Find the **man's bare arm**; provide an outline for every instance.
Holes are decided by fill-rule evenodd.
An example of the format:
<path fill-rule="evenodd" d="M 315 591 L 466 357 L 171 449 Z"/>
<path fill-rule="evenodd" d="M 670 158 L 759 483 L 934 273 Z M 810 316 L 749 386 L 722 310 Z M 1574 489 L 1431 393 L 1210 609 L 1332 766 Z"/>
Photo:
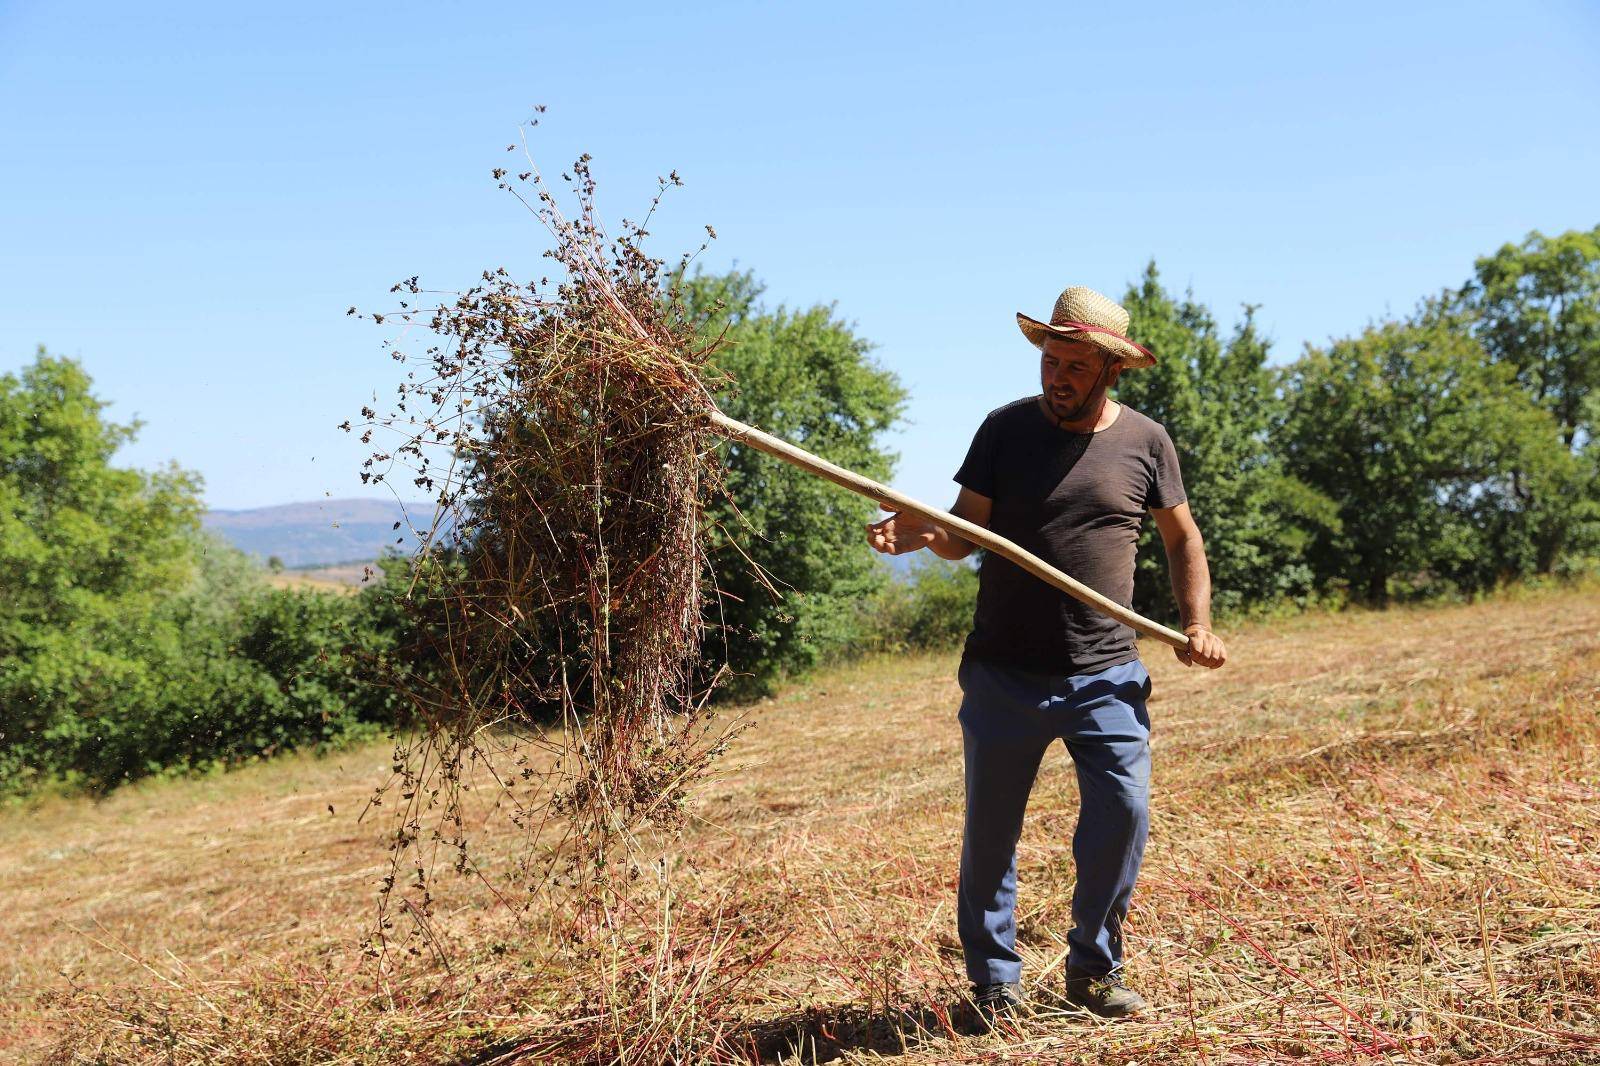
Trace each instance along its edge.
<path fill-rule="evenodd" d="M 985 529 L 989 528 L 992 509 L 992 500 L 963 486 L 959 491 L 957 500 L 950 509 L 950 513 Z M 937 536 L 930 546 L 934 553 L 947 560 L 957 560 L 967 557 L 974 549 L 974 545 L 956 533 L 936 525 Z"/>
<path fill-rule="evenodd" d="M 1186 664 L 1197 663 L 1214 669 L 1226 662 L 1226 649 L 1221 640 L 1210 629 L 1210 608 L 1211 586 L 1203 539 L 1186 502 L 1172 508 L 1152 509 L 1168 560 L 1173 591 L 1178 604 L 1184 632 L 1191 639 L 1188 649 L 1175 649 L 1178 658 Z"/>

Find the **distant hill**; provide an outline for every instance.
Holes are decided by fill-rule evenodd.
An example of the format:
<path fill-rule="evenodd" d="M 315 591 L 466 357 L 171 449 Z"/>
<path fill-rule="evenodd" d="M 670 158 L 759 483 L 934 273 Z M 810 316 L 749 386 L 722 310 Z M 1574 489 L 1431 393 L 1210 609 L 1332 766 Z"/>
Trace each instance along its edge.
<path fill-rule="evenodd" d="M 275 555 L 289 568 L 331 567 L 337 564 L 366 563 L 376 559 L 387 546 L 409 553 L 417 546 L 406 519 L 424 527 L 432 521 L 434 504 L 425 502 L 398 503 L 363 499 L 328 499 L 241 510 L 215 510 L 207 512 L 202 523 L 241 550 L 265 560 Z M 906 577 L 922 553 L 894 556 L 873 554 L 876 559 L 899 577 Z M 326 580 L 348 583 L 346 574 L 326 577 Z M 863 541 L 861 550 L 870 551 Z M 398 520 L 401 529 L 392 528 Z"/>
<path fill-rule="evenodd" d="M 329 499 L 250 509 L 208 511 L 202 520 L 204 527 L 221 535 L 239 549 L 263 560 L 275 555 L 288 567 L 307 567 L 374 560 L 389 546 L 408 553 L 418 546 L 410 531 L 411 522 L 425 529 L 431 523 L 434 507 L 432 502 L 399 503 L 364 499 Z"/>

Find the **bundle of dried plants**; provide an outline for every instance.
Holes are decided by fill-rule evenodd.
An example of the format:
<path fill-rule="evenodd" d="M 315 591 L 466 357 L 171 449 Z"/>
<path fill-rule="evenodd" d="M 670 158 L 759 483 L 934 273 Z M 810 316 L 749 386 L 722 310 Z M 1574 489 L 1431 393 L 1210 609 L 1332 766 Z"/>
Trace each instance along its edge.
<path fill-rule="evenodd" d="M 514 885 L 582 884 L 600 902 L 641 830 L 679 826 L 686 792 L 708 769 L 731 733 L 706 707 L 720 673 L 702 661 L 702 638 L 714 585 L 704 545 L 707 505 L 724 490 L 707 413 L 726 378 L 707 363 L 715 347 L 686 316 L 677 286 L 696 251 L 670 266 L 644 251 L 648 223 L 677 173 L 663 179 L 645 217 L 611 236 L 597 217 L 588 155 L 562 175 L 577 209 L 570 217 L 522 144 L 526 167 L 517 174 L 496 167 L 493 177 L 541 220 L 550 235 L 551 276 L 523 284 L 502 269 L 485 272 L 476 287 L 440 298 L 412 277 L 394 287 L 400 307 L 370 318 L 402 327 L 391 354 L 408 368 L 390 414 L 363 408 L 362 442 L 383 444 L 364 465 L 363 481 L 393 483 L 401 476 L 434 496 L 438 506 L 409 572 L 404 596 L 414 639 L 388 663 L 382 680 L 397 690 L 417 727 L 397 747 L 393 780 L 373 797 L 402 797 L 393 843 L 396 867 L 384 884 L 383 930 L 404 909 L 427 940 L 430 884 L 442 848 L 458 871 L 478 873 L 465 828 L 467 794 L 486 785 L 526 836 Z M 404 866 L 415 872 L 398 905 L 392 898 Z M 420 356 L 406 346 L 424 336 Z"/>

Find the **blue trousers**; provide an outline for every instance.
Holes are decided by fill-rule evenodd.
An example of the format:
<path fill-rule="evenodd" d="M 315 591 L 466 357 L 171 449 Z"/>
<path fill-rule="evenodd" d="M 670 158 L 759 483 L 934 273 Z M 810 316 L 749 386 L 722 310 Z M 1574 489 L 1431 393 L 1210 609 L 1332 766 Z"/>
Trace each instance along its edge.
<path fill-rule="evenodd" d="M 1092 975 L 1112 974 L 1122 967 L 1122 926 L 1142 858 L 1148 830 L 1150 675 L 1138 660 L 1088 675 L 1048 675 L 1019 671 L 976 660 L 963 660 L 958 676 L 964 694 L 958 716 L 963 729 L 966 803 L 958 898 L 958 928 L 969 978 L 977 984 L 1019 981 L 1022 961 L 1015 949 L 1016 851 L 1027 801 L 1043 756 L 1052 741 L 1062 739 L 1075 764 L 1080 794 L 1080 812 L 1072 843 L 1077 877 L 1072 903 L 1068 966 Z"/>

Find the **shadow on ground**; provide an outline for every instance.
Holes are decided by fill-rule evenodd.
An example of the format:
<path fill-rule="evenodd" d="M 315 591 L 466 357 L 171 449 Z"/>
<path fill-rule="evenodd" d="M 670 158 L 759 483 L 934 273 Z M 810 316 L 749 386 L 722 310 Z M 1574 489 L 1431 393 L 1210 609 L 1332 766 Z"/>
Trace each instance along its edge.
<path fill-rule="evenodd" d="M 747 1025 L 728 1035 L 722 1047 L 742 1059 L 754 1063 L 812 1064 L 832 1062 L 852 1052 L 869 1052 L 882 1057 L 906 1054 L 939 1042 L 987 1033 L 969 1000 L 962 998 L 948 1003 L 928 1002 L 916 1005 L 897 1005 L 875 1010 L 856 1003 L 814 1007 Z M 457 1066 L 508 1066 L 542 1060 L 538 1041 L 518 1038 L 491 1044 L 455 1062 Z"/>
<path fill-rule="evenodd" d="M 933 1043 L 963 1036 L 978 1036 L 984 1032 L 969 1001 L 961 1001 L 944 1005 L 898 1006 L 875 1011 L 856 1004 L 812 1008 L 749 1025 L 727 1037 L 724 1048 L 753 1063 L 811 1064 L 832 1062 L 851 1052 L 868 1052 L 881 1056 L 904 1055 Z M 456 1066 L 507 1066 L 540 1060 L 537 1041 L 514 1039 L 489 1045 L 456 1062 Z"/>
<path fill-rule="evenodd" d="M 866 1051 L 881 1055 L 905 1054 L 933 1042 L 985 1033 L 970 1003 L 963 999 L 955 1002 L 896 1006 L 875 1010 L 856 1004 L 814 1007 L 750 1026 L 745 1033 L 753 1061 L 768 1063 L 824 1063 L 837 1059 L 851 1051 Z"/>

